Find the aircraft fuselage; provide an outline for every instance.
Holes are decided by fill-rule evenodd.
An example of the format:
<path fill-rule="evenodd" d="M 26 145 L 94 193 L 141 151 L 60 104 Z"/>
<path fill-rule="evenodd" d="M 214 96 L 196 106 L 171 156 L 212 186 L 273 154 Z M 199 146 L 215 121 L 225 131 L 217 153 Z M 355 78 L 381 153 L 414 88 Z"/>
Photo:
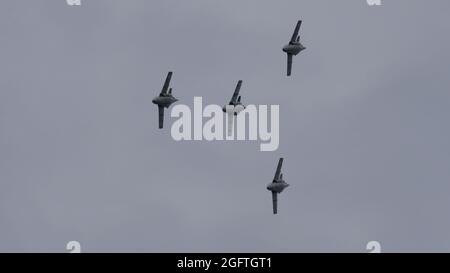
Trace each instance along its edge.
<path fill-rule="evenodd" d="M 230 109 L 232 110 L 234 115 L 236 115 L 238 114 L 245 109 L 245 107 L 242 103 L 238 102 L 236 103 L 230 103 L 227 105 L 223 106 L 223 108 L 222 109 L 225 114 L 227 111 L 227 107 L 231 107 Z"/>
<path fill-rule="evenodd" d="M 270 183 L 267 187 L 268 190 L 273 192 L 280 193 L 286 188 L 290 185 L 285 182 L 286 181 L 275 182 Z"/>
<path fill-rule="evenodd" d="M 300 43 L 292 43 L 285 45 L 282 50 L 288 54 L 295 55 L 299 54 L 299 53 L 305 49 L 307 49 Z"/>
<path fill-rule="evenodd" d="M 155 97 L 152 101 L 153 103 L 159 105 L 157 106 L 162 106 L 167 108 L 172 104 L 177 101 L 178 101 L 177 99 L 170 95 L 171 96 L 167 95 L 169 96 L 159 96 Z"/>

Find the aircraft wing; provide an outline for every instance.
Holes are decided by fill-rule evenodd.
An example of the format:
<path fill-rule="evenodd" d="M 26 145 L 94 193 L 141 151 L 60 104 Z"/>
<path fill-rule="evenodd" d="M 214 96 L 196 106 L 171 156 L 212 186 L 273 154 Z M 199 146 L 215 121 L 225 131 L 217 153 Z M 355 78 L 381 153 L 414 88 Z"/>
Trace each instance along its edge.
<path fill-rule="evenodd" d="M 291 76 L 292 65 L 293 61 L 293 55 L 291 54 L 287 54 L 287 76 Z"/>
<path fill-rule="evenodd" d="M 165 81 L 164 85 L 162 89 L 161 94 L 166 94 L 168 90 L 170 83 L 172 75 L 172 72 L 168 72 L 168 74 Z"/>
<path fill-rule="evenodd" d="M 283 158 L 280 158 L 278 164 L 276 172 L 274 177 L 274 181 L 276 181 L 280 178 L 281 170 L 283 162 Z"/>
<path fill-rule="evenodd" d="M 300 27 L 302 23 L 302 21 L 300 20 L 298 21 L 293 34 L 291 38 L 290 43 L 292 43 L 296 42 L 298 35 Z"/>
<path fill-rule="evenodd" d="M 273 209 L 273 214 L 277 214 L 277 194 L 276 192 L 272 192 Z"/>
<path fill-rule="evenodd" d="M 164 107 L 162 106 L 158 106 L 159 118 L 159 129 L 162 129 L 163 128 L 164 112 Z"/>
<path fill-rule="evenodd" d="M 242 80 L 239 80 L 238 82 L 235 90 L 231 100 L 230 102 L 237 102 L 237 101 L 241 87 L 242 84 Z"/>

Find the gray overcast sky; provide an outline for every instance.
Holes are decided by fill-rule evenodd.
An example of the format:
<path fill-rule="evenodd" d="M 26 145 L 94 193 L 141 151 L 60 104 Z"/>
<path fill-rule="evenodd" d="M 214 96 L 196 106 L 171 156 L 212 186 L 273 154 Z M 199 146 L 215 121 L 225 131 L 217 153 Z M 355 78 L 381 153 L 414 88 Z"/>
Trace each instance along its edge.
<path fill-rule="evenodd" d="M 450 251 L 450 167 L 450 133 L 449 22 L 450 2 L 446 0 L 385 0 L 382 7 L 369 7 L 364 0 L 325 1 L 207 0 L 82 0 L 82 7 L 68 7 L 64 0 L 3 0 L 0 6 L 0 251 L 65 251 L 66 242 L 80 240 L 83 251 L 209 251 L 304 252 L 309 251 L 364 252 L 367 241 L 379 240 L 384 251 Z M 174 70 L 172 85 L 180 103 L 192 105 L 194 96 L 202 96 L 205 104 L 228 102 L 238 79 L 243 79 L 242 93 L 245 104 L 280 104 L 280 148 L 274 152 L 260 152 L 258 142 L 174 142 L 170 135 L 171 118 L 166 110 L 166 129 L 157 130 L 157 109 L 150 101 L 160 90 L 168 70 Z M 300 35 L 307 49 L 294 59 L 293 77 L 285 78 L 286 57 L 280 49 L 288 41 L 298 18 L 304 20 Z M 279 215 L 272 215 L 271 195 L 264 187 L 271 181 L 279 156 L 285 157 L 284 172 L 290 187 L 279 197 Z"/>

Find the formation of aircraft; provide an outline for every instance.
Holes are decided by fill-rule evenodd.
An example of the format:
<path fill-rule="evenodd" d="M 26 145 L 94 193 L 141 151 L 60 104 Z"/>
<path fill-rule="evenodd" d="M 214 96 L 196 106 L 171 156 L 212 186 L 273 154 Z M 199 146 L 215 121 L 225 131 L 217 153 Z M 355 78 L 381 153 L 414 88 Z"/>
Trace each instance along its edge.
<path fill-rule="evenodd" d="M 172 88 L 169 87 L 173 72 L 168 72 L 163 88 L 159 95 L 151 101 L 158 106 L 159 128 L 163 129 L 164 113 L 164 108 L 168 108 L 178 100 L 172 94 Z M 273 214 L 278 214 L 278 195 L 290 185 L 283 180 L 283 175 L 281 171 L 283 162 L 283 158 L 280 158 L 277 167 L 272 183 L 267 185 L 267 190 L 271 191 L 272 195 L 273 210 Z M 287 76 L 291 76 L 293 57 L 298 54 L 306 48 L 301 44 L 300 39 L 299 32 L 302 22 L 303 21 L 299 20 L 289 43 L 290 44 L 285 45 L 282 50 L 287 54 Z M 223 107 L 223 111 L 227 113 L 227 108 L 232 108 L 235 116 L 246 107 L 241 103 L 241 97 L 239 94 L 242 84 L 242 80 L 239 80 L 232 97 L 229 103 Z"/>
<path fill-rule="evenodd" d="M 292 65 L 293 61 L 293 56 L 295 56 L 305 49 L 307 48 L 301 44 L 300 39 L 299 32 L 302 22 L 303 21 L 299 20 L 296 26 L 293 34 L 289 43 L 283 47 L 283 51 L 287 54 L 287 76 L 291 76 Z"/>

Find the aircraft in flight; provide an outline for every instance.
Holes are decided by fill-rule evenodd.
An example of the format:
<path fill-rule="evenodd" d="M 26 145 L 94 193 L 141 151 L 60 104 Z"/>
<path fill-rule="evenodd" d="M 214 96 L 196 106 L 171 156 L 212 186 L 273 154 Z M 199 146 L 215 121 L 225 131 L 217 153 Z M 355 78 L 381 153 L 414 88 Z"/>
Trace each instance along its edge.
<path fill-rule="evenodd" d="M 172 75 L 172 72 L 168 72 L 164 85 L 160 94 L 151 101 L 155 104 L 158 105 L 159 119 L 159 129 L 163 129 L 164 111 L 164 107 L 169 108 L 171 104 L 179 100 L 172 96 L 172 88 L 169 88 L 170 83 Z"/>
<path fill-rule="evenodd" d="M 281 170 L 283 162 L 283 158 L 280 158 L 278 164 L 275 175 L 273 181 L 273 182 L 268 185 L 267 184 L 267 189 L 272 192 L 273 210 L 273 214 L 277 214 L 277 195 L 283 191 L 283 190 L 289 186 L 283 179 L 283 175 L 281 172 Z"/>
<path fill-rule="evenodd" d="M 300 36 L 298 35 L 300 27 L 302 23 L 301 19 L 297 23 L 296 27 L 289 43 L 289 44 L 285 45 L 282 50 L 287 53 L 287 76 L 290 76 L 292 68 L 293 56 L 295 56 L 306 48 L 300 42 Z"/>
<path fill-rule="evenodd" d="M 231 99 L 229 103 L 223 107 L 223 112 L 227 112 L 227 106 L 230 107 L 230 105 L 234 113 L 234 115 L 236 115 L 240 112 L 245 109 L 245 107 L 241 102 L 241 97 L 239 94 L 241 88 L 242 82 L 242 80 L 239 80 L 237 84 L 236 88 Z"/>

